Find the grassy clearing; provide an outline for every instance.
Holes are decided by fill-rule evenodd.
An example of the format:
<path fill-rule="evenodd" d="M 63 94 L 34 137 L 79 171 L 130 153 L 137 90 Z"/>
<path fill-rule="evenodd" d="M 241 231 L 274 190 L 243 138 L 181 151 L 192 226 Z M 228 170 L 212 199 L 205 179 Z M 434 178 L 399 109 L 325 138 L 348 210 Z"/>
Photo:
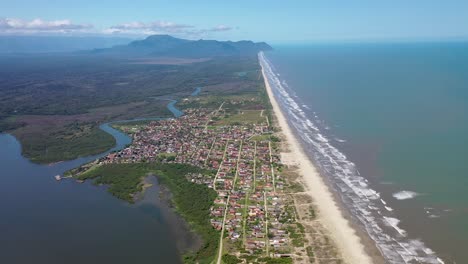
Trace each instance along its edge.
<path fill-rule="evenodd" d="M 263 134 L 261 135 L 257 135 L 250 138 L 250 140 L 257 141 L 266 141 L 270 140 L 270 135 L 268 134 Z"/>
<path fill-rule="evenodd" d="M 247 124 L 257 124 L 261 123 L 265 121 L 265 116 L 264 118 L 261 114 L 262 110 L 242 110 L 235 114 L 227 114 L 221 119 L 216 121 L 215 124 L 218 125 L 226 125 Z"/>

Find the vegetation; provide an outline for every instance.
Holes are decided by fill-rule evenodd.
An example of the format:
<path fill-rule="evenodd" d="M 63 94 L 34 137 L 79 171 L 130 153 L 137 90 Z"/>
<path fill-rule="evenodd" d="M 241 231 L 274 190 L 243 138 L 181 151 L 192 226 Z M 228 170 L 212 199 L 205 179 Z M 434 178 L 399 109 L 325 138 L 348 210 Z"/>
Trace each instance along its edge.
<path fill-rule="evenodd" d="M 222 101 L 221 96 L 244 96 L 260 94 L 257 74 L 259 66 L 255 56 L 233 57 L 224 57 L 193 63 L 178 64 L 168 61 L 166 65 L 147 63 L 137 63 L 130 58 L 100 57 L 90 54 L 83 54 L 82 56 L 48 55 L 9 56 L 0 58 L 0 132 L 7 131 L 17 137 L 23 146 L 23 155 L 38 163 L 47 163 L 72 159 L 101 152 L 110 148 L 114 145 L 113 139 L 98 129 L 100 123 L 144 117 L 165 117 L 171 115 L 166 106 L 168 97 L 189 97 L 195 87 L 202 87 L 202 93 L 206 92 L 213 96 L 209 103 L 217 102 L 211 106 L 218 106 Z M 261 105 L 261 101 L 249 102 L 242 108 L 255 110 Z M 194 101 L 181 107 L 199 103 Z M 245 75 L 234 74 L 245 71 Z"/>
<path fill-rule="evenodd" d="M 224 264 L 235 264 L 243 262 L 238 258 L 235 256 L 227 254 L 225 254 L 222 256 L 222 260 Z"/>
<path fill-rule="evenodd" d="M 176 154 L 174 153 L 160 153 L 159 155 L 158 153 L 157 160 L 161 162 L 162 161 L 174 161 L 176 157 Z"/>
<path fill-rule="evenodd" d="M 142 190 L 142 180 L 150 171 L 147 165 L 143 164 L 108 164 L 96 167 L 95 167 L 79 175 L 77 179 L 83 180 L 94 179 L 94 184 L 103 184 L 109 186 L 108 191 L 113 195 L 123 200 L 133 203 L 134 201 L 134 194 Z"/>
<path fill-rule="evenodd" d="M 281 141 L 279 137 L 272 135 L 270 138 L 272 142 L 280 142 Z"/>
<path fill-rule="evenodd" d="M 309 206 L 309 216 L 311 219 L 315 219 L 316 218 L 316 214 L 314 209 L 313 206 Z"/>
<path fill-rule="evenodd" d="M 306 242 L 304 232 L 305 234 L 305 230 L 301 223 L 296 223 L 296 226 L 292 225 L 289 225 L 287 229 L 287 230 L 292 241 L 293 246 L 298 247 L 303 247 L 305 242 Z"/>
<path fill-rule="evenodd" d="M 270 135 L 268 134 L 263 134 L 261 135 L 257 135 L 252 137 L 251 140 L 258 141 L 266 141 L 270 139 Z"/>
<path fill-rule="evenodd" d="M 110 126 L 113 128 L 121 131 L 128 134 L 134 133 L 136 131 L 140 128 L 147 125 L 154 120 L 139 120 L 137 121 L 132 121 L 120 123 L 121 122 L 116 123 L 112 123 Z"/>
<path fill-rule="evenodd" d="M 170 164 L 160 165 L 157 173 L 160 177 L 161 183 L 166 185 L 174 195 L 174 202 L 178 211 L 184 218 L 193 227 L 196 232 L 202 236 L 204 243 L 201 249 L 196 253 L 185 256 L 184 261 L 188 263 L 208 263 L 215 255 L 218 245 L 219 233 L 213 229 L 209 221 L 210 217 L 209 209 L 212 205 L 217 195 L 215 191 L 204 185 L 196 184 L 188 181 L 184 176 L 190 172 L 199 172 L 208 173 L 208 172 L 188 165 Z"/>
<path fill-rule="evenodd" d="M 240 124 L 253 124 L 260 123 L 265 121 L 265 117 L 261 116 L 262 111 L 258 110 L 242 110 L 244 111 L 239 111 L 238 113 L 230 115 L 226 118 L 224 118 L 216 122 L 219 125 Z"/>
<path fill-rule="evenodd" d="M 290 183 L 290 184 L 289 188 L 292 193 L 304 192 L 304 188 L 303 185 L 298 182 L 294 182 Z"/>
<path fill-rule="evenodd" d="M 9 117 L 7 116 L 0 115 L 0 131 L 8 131 L 13 130 L 19 128 L 25 124 L 23 123 L 17 122 L 14 116 Z"/>
<path fill-rule="evenodd" d="M 78 176 L 80 180 L 93 179 L 96 184 L 104 184 L 109 185 L 108 191 L 117 197 L 132 203 L 134 202 L 134 195 L 138 192 L 142 190 L 142 179 L 147 175 L 151 173 L 155 174 L 159 179 L 161 184 L 167 186 L 173 195 L 173 202 L 178 212 L 203 239 L 203 245 L 198 252 L 189 253 L 184 256 L 184 262 L 189 263 L 208 263 L 215 257 L 219 239 L 219 232 L 212 228 L 210 222 L 209 210 L 216 196 L 216 192 L 204 185 L 196 184 L 189 181 L 184 177 L 188 173 L 210 173 L 210 172 L 190 165 L 174 164 L 148 163 L 138 163 L 134 164 L 108 164 L 96 167 Z"/>
<path fill-rule="evenodd" d="M 113 136 L 103 131 L 96 126 L 92 125 L 82 125 L 84 126 L 70 127 L 66 127 L 61 130 L 55 131 L 50 131 L 50 133 L 41 134 L 41 137 L 29 136 L 20 128 L 17 133 L 13 133 L 16 135 L 22 140 L 22 152 L 26 157 L 30 157 L 31 161 L 38 163 L 50 163 L 63 160 L 73 159 L 80 156 L 91 155 L 97 154 L 105 151 L 114 146 L 116 142 Z"/>
<path fill-rule="evenodd" d="M 293 262 L 291 258 L 277 258 L 265 257 L 264 258 L 260 258 L 257 260 L 261 263 L 272 264 L 292 264 Z"/>
<path fill-rule="evenodd" d="M 306 248 L 307 254 L 311 263 L 314 263 L 315 261 L 315 257 L 313 249 L 311 246 L 307 246 Z"/>

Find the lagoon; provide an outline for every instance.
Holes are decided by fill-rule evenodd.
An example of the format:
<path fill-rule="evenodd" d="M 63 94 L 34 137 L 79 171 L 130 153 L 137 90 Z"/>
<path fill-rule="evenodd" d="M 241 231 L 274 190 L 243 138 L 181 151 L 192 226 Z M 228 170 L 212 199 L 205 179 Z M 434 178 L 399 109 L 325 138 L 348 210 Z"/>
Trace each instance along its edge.
<path fill-rule="evenodd" d="M 153 185 L 136 204 L 131 205 L 110 195 L 103 186 L 95 186 L 88 182 L 81 184 L 69 179 L 58 181 L 54 179 L 54 175 L 61 175 L 66 171 L 103 156 L 112 151 L 119 150 L 131 143 L 131 138 L 113 128 L 107 123 L 99 127 L 116 138 L 116 146 L 104 153 L 48 165 L 34 164 L 21 155 L 21 144 L 10 134 L 0 134 L 0 263 L 19 263 L 56 264 L 71 263 L 153 263 L 157 261 L 161 263 L 180 263 L 180 252 L 199 242 L 187 229 L 183 222 L 163 203 L 157 199 L 159 191 L 156 179 L 149 179 Z M 177 117 L 184 113 L 175 107 L 177 101 L 171 100 L 167 108 Z"/>

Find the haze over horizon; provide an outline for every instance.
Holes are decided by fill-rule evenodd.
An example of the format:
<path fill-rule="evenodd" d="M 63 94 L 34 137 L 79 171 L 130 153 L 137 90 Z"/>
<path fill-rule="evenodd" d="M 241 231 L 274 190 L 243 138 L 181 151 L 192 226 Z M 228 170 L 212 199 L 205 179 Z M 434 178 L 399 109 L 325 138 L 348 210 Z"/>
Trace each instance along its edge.
<path fill-rule="evenodd" d="M 125 1 L 63 1 L 59 2 L 21 0 L 12 2 L 3 3 L 0 13 L 0 35 L 120 36 L 136 39 L 155 34 L 169 34 L 180 38 L 195 39 L 243 40 L 264 41 L 271 43 L 299 43 L 333 41 L 439 40 L 468 40 L 468 28 L 464 27 L 468 22 L 468 2 L 459 0 L 441 1 L 405 1 L 399 0 L 386 3 L 367 0 L 352 3 L 335 1 L 295 1 L 293 5 L 284 2 L 258 1 L 215 2 L 203 0 L 194 2 L 178 1 L 134 1 L 130 3 Z M 26 6 L 34 8 L 22 8 Z"/>

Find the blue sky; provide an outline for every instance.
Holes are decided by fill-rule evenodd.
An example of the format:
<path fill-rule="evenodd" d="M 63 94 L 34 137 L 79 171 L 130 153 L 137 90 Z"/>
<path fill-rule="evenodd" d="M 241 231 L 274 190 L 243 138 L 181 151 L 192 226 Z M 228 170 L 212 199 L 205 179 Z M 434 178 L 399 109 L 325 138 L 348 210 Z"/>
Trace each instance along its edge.
<path fill-rule="evenodd" d="M 240 0 L 236 1 L 176 0 L 159 1 L 155 0 L 135 0 L 129 1 L 111 0 L 82 0 L 78 1 L 66 0 L 18 0 L 12 1 L 2 0 L 0 7 L 0 34 L 66 34 L 70 35 L 93 34 L 142 36 L 150 34 L 163 33 L 195 39 L 200 38 L 227 39 L 235 40 L 249 39 L 274 43 L 355 40 L 414 40 L 460 38 L 468 38 L 468 0 L 394 0 L 390 1 L 372 0 L 289 0 Z"/>

